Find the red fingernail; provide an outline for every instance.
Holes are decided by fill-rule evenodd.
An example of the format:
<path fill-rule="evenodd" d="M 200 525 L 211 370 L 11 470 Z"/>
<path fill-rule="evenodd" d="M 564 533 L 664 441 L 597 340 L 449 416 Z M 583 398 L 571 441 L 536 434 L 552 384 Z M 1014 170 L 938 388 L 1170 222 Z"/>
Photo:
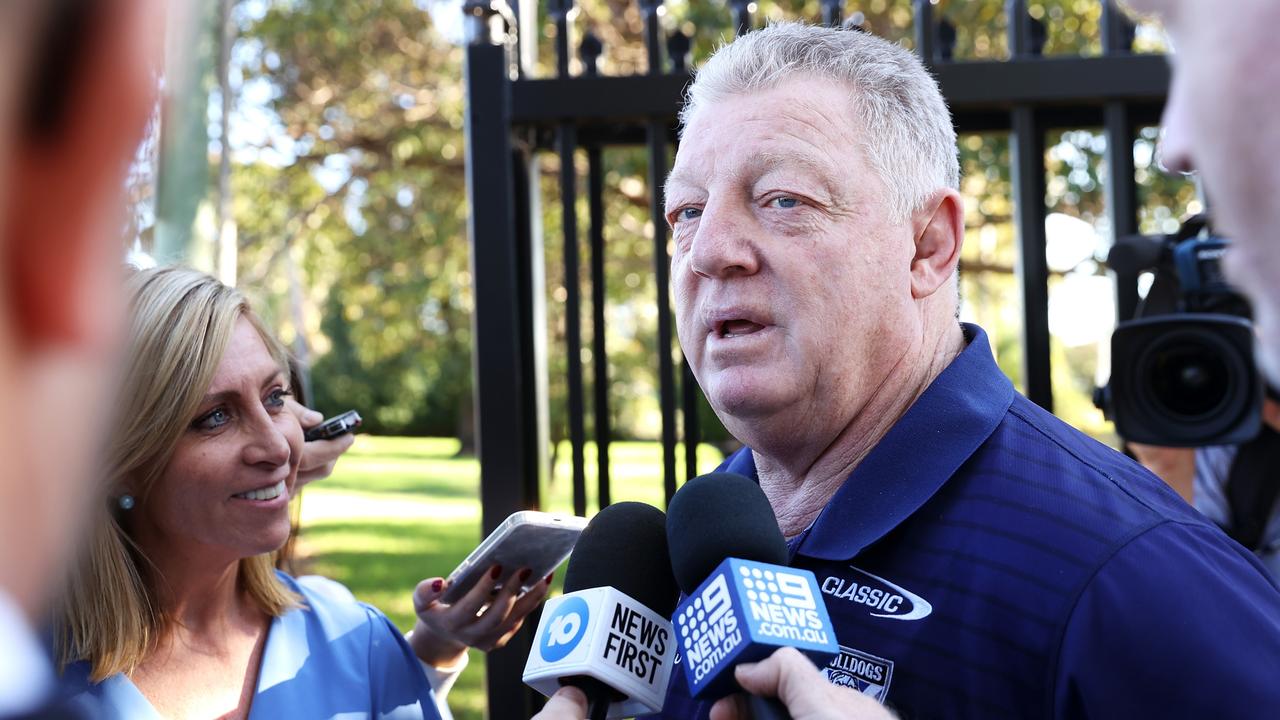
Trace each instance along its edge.
<path fill-rule="evenodd" d="M 545 581 L 548 586 L 552 583 L 554 576 L 554 571 L 547 576 L 546 575 Z"/>
<path fill-rule="evenodd" d="M 526 568 L 520 572 L 518 579 L 521 584 L 528 580 L 532 573 L 531 569 Z"/>
<path fill-rule="evenodd" d="M 437 579 L 433 581 L 432 586 L 432 592 L 440 592 L 443 587 L 443 579 Z"/>
<path fill-rule="evenodd" d="M 499 578 L 501 574 L 502 566 L 500 565 L 494 565 L 490 572 L 490 578 L 495 580 Z"/>

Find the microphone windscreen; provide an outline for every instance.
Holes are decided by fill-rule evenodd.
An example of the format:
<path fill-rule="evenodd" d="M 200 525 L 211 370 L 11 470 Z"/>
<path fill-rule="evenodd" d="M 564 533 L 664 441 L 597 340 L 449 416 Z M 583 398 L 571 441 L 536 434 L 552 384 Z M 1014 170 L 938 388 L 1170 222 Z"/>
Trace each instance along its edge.
<path fill-rule="evenodd" d="M 666 528 L 666 515 L 655 507 L 639 502 L 622 502 L 605 507 L 591 519 L 577 541 L 566 571 L 564 593 L 593 588 L 611 587 L 624 593 L 662 617 L 669 618 L 674 611 L 679 596 L 669 559 Z"/>
<path fill-rule="evenodd" d="M 752 480 L 734 473 L 712 473 L 689 480 L 675 494 L 668 506 L 667 535 L 673 572 L 680 589 L 690 595 L 728 557 L 777 565 L 787 565 L 788 551 L 774 513 L 762 489 Z"/>

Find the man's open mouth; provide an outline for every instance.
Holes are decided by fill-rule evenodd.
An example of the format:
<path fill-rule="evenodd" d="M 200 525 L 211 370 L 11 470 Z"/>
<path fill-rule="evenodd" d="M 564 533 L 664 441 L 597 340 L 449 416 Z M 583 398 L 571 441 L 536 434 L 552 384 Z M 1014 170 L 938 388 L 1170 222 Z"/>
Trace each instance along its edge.
<path fill-rule="evenodd" d="M 734 338 L 752 334 L 765 328 L 763 325 L 744 319 L 734 319 L 719 323 L 717 330 L 719 338 Z"/>

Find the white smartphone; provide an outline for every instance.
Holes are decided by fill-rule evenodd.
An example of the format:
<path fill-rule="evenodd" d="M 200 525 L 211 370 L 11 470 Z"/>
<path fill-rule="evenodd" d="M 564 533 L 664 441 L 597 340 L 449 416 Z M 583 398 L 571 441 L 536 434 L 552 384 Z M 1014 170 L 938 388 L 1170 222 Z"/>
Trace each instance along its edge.
<path fill-rule="evenodd" d="M 571 553 L 579 535 L 586 526 L 587 520 L 581 517 L 533 511 L 521 511 L 513 514 L 501 523 L 448 577 L 448 587 L 441 599 L 446 603 L 455 603 L 465 595 L 483 575 L 495 565 L 502 566 L 505 582 L 523 567 L 533 570 L 520 590 L 526 590 L 535 585 L 560 565 Z"/>

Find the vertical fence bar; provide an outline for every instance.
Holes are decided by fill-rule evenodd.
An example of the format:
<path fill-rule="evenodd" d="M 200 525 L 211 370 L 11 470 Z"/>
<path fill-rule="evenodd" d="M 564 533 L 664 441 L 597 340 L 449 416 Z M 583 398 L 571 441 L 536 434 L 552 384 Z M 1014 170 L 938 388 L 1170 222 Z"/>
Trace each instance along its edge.
<path fill-rule="evenodd" d="M 1119 102 L 1110 102 L 1104 108 L 1104 124 L 1107 141 L 1106 157 L 1109 174 L 1106 190 L 1107 210 L 1112 230 L 1112 243 L 1138 232 L 1137 211 L 1137 190 L 1133 157 L 1134 127 L 1128 106 Z M 1116 287 L 1117 319 L 1124 320 L 1132 318 L 1138 303 L 1137 281 L 1139 276 L 1135 273 L 1117 273 L 1115 277 Z"/>
<path fill-rule="evenodd" d="M 1031 105 L 1018 105 L 1012 110 L 1011 121 L 1012 133 L 1011 146 L 1015 214 L 1018 242 L 1017 276 L 1021 285 L 1023 308 L 1023 380 L 1027 397 L 1052 413 L 1053 405 L 1050 357 L 1050 336 L 1048 324 L 1048 269 L 1046 256 L 1045 215 L 1045 130 Z M 1007 5 L 1010 54 L 1016 60 L 1037 55 L 1039 48 L 1032 21 L 1023 0 L 1008 0 Z"/>
<path fill-rule="evenodd" d="M 701 391 L 686 358 L 682 354 L 680 383 L 686 480 L 697 477 L 697 449 L 701 440 L 699 410 Z M 691 46 L 691 38 L 678 30 L 670 35 L 667 40 L 668 58 L 672 66 L 672 72 L 679 74 L 688 72 L 687 66 L 688 56 Z"/>
<path fill-rule="evenodd" d="M 1107 140 L 1107 162 L 1110 177 L 1107 186 L 1107 208 L 1113 234 L 1112 241 L 1138 233 L 1137 190 L 1133 157 L 1133 144 L 1136 130 L 1128 104 L 1113 100 L 1104 106 L 1104 124 Z M 1122 11 L 1109 1 L 1103 1 L 1101 25 L 1103 53 L 1109 55 L 1131 53 L 1135 28 Z M 1137 273 L 1115 273 L 1117 320 L 1127 320 L 1133 317 L 1138 304 Z"/>
<path fill-rule="evenodd" d="M 564 123 L 559 127 L 558 150 L 560 161 L 560 183 L 562 216 L 565 301 L 565 327 L 567 366 L 569 439 L 571 443 L 572 486 L 574 514 L 581 516 L 586 514 L 585 442 L 585 411 L 582 364 L 580 263 L 576 208 L 577 204 L 575 155 L 577 140 L 577 130 L 571 123 Z"/>
<path fill-rule="evenodd" d="M 743 35 L 752 30 L 752 8 L 754 4 L 753 0 L 729 0 L 732 14 L 735 37 Z"/>
<path fill-rule="evenodd" d="M 548 12 L 557 30 L 555 41 L 557 76 L 561 78 L 569 78 L 570 49 L 569 16 L 573 6 L 573 0 L 548 0 Z"/>
<path fill-rule="evenodd" d="M 648 122 L 646 132 L 651 219 L 654 235 L 654 262 L 658 320 L 657 347 L 658 351 L 663 454 L 663 483 L 665 498 L 669 501 L 676 489 L 676 405 L 675 372 L 672 354 L 672 323 L 669 290 L 669 263 L 663 193 L 668 166 L 667 154 L 668 124 L 663 118 L 651 118 Z M 644 11 L 645 37 L 651 75 L 663 74 L 661 20 L 659 10 L 662 5 L 661 0 L 642 0 L 641 4 Z"/>
<path fill-rule="evenodd" d="M 1101 18 L 1100 25 L 1103 53 L 1107 55 L 1130 53 L 1135 35 L 1135 26 L 1113 0 L 1101 0 Z"/>
<path fill-rule="evenodd" d="M 589 243 L 591 249 L 590 266 L 592 299 L 593 417 L 593 429 L 597 452 L 597 493 L 598 507 L 602 509 L 611 504 L 609 446 L 611 438 L 611 420 L 609 406 L 609 382 L 605 309 L 606 304 L 605 249 L 604 229 L 605 217 L 602 148 L 597 142 L 586 145 L 588 164 Z M 579 48 L 586 76 L 598 75 L 598 59 L 603 50 L 602 43 L 594 34 L 586 33 Z"/>
<path fill-rule="evenodd" d="M 512 143 L 506 51 L 492 42 L 485 29 L 490 11 L 487 4 L 476 3 L 466 6 L 471 43 L 467 46 L 464 69 L 467 103 L 465 119 L 466 185 L 471 211 L 468 221 L 474 302 L 472 321 L 477 437 L 481 479 L 482 525 L 488 533 L 512 512 L 537 506 L 538 483 L 537 414 L 533 393 L 536 383 L 522 309 L 527 306 L 520 289 L 525 287 L 517 229 L 517 186 Z M 533 708 L 520 680 L 530 643 L 528 632 L 522 632 L 505 649 L 489 654 L 487 666 L 487 695 L 491 718 L 527 718 Z"/>
<path fill-rule="evenodd" d="M 921 60 L 927 67 L 934 64 L 937 56 L 935 45 L 935 29 L 933 15 L 933 6 L 931 0 L 914 0 L 914 14 L 913 23 L 916 51 Z"/>
<path fill-rule="evenodd" d="M 840 27 L 843 21 L 843 0 L 822 0 L 822 23 L 829 27 Z"/>
<path fill-rule="evenodd" d="M 1027 11 L 1025 0 L 1006 0 L 1005 9 L 1007 21 L 1008 42 L 1011 61 L 1027 58 L 1035 55 L 1033 48 L 1034 43 L 1031 24 L 1033 19 Z"/>
<path fill-rule="evenodd" d="M 565 327 L 567 372 L 567 416 L 571 449 L 572 501 L 575 515 L 586 515 L 585 441 L 585 408 L 581 354 L 581 296 L 575 155 L 577 144 L 577 132 L 573 122 L 563 122 L 558 129 L 559 180 L 561 197 L 565 301 Z M 557 30 L 556 40 L 557 68 L 560 78 L 569 78 L 570 42 L 570 28 L 568 20 L 573 7 L 573 0 L 552 0 L 549 9 Z"/>
<path fill-rule="evenodd" d="M 701 391 L 687 359 L 682 357 L 681 368 L 682 376 L 681 381 L 682 397 L 683 435 L 685 455 L 685 480 L 694 479 L 698 474 L 697 450 L 701 440 L 699 412 Z"/>
<path fill-rule="evenodd" d="M 592 294 L 593 340 L 594 433 L 597 450 L 597 483 L 598 507 L 602 509 L 611 504 L 609 446 L 611 435 L 611 421 L 609 407 L 609 384 L 607 344 L 605 325 L 605 255 L 602 151 L 597 144 L 588 148 L 588 194 L 589 200 Z"/>
<path fill-rule="evenodd" d="M 1050 358 L 1050 339 L 1047 314 L 1048 296 L 1048 270 L 1046 257 L 1045 214 L 1045 169 L 1044 164 L 1045 134 L 1032 107 L 1017 107 L 1012 112 L 1012 164 L 1015 198 L 1015 220 L 1018 236 L 1017 276 L 1021 285 L 1023 309 L 1023 378 L 1026 397 L 1051 412 L 1053 405 Z"/>
<path fill-rule="evenodd" d="M 648 65 L 648 75 L 663 75 L 662 46 L 661 11 L 663 0 L 640 0 L 639 4 L 642 10 L 644 26 L 644 36 Z"/>

